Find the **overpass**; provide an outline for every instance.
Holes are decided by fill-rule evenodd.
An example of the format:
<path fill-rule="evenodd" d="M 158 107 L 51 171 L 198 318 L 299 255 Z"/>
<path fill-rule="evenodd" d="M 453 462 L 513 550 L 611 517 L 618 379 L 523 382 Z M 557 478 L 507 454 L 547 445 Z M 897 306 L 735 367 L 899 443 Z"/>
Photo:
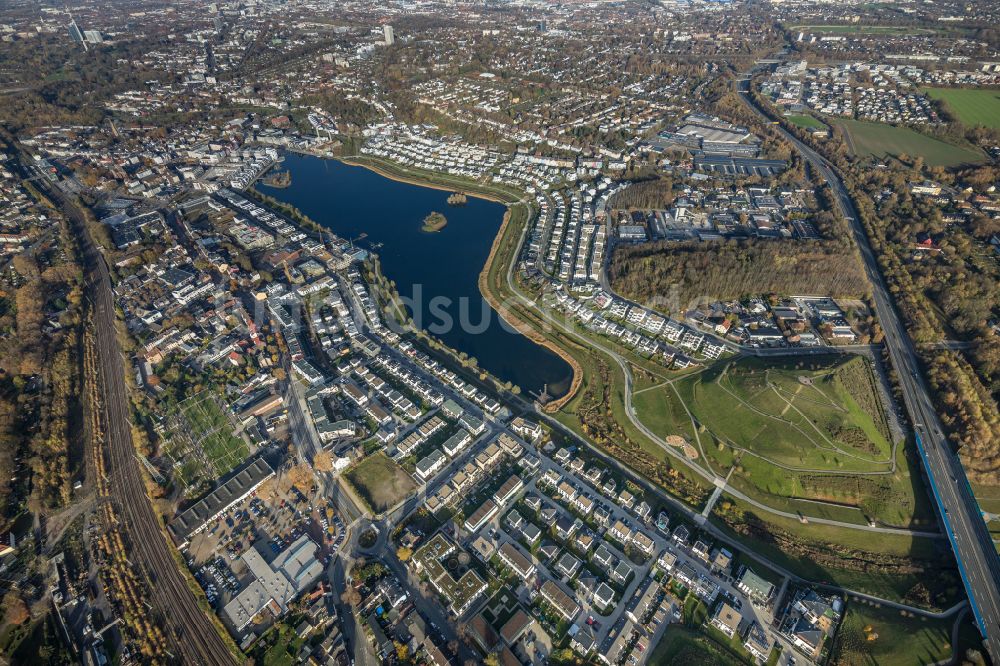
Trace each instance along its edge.
<path fill-rule="evenodd" d="M 977 625 L 983 637 L 985 648 L 994 662 L 1000 661 L 1000 559 L 961 463 L 945 436 L 922 374 L 916 351 L 896 309 L 863 225 L 843 182 L 831 164 L 817 152 L 778 125 L 774 128 L 820 173 L 830 186 L 838 207 L 847 220 L 871 285 L 874 308 L 885 334 L 885 343 L 898 376 L 905 406 L 913 423 L 918 450 L 945 530 L 954 553 Z M 737 81 L 737 91 L 744 104 L 769 123 L 772 118 L 755 103 L 749 93 L 750 83 L 746 77 Z"/>

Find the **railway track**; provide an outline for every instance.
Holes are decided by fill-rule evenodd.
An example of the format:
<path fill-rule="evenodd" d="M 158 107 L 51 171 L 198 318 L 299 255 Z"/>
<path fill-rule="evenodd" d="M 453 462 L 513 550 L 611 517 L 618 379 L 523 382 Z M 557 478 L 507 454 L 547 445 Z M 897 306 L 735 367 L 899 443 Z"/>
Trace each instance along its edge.
<path fill-rule="evenodd" d="M 180 570 L 151 505 L 141 473 L 132 438 L 128 389 L 125 382 L 122 352 L 117 337 L 113 291 L 107 266 L 88 233 L 82 211 L 55 188 L 46 188 L 70 220 L 81 246 L 85 270 L 85 292 L 92 302 L 100 390 L 103 400 L 100 408 L 105 412 L 108 476 L 113 501 L 124 524 L 130 545 L 129 561 L 143 571 L 148 580 L 152 598 L 146 603 L 165 619 L 165 631 L 175 649 L 168 656 L 182 663 L 215 666 L 232 666 L 236 661 L 209 617 L 201 609 Z"/>

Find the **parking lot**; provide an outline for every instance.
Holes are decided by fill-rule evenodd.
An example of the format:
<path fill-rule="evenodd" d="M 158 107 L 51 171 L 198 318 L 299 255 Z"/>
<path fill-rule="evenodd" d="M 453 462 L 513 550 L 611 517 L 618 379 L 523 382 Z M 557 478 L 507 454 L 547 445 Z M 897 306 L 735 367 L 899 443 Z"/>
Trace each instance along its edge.
<path fill-rule="evenodd" d="M 320 547 L 319 557 L 325 565 L 333 554 L 342 544 L 346 536 L 344 523 L 334 509 L 332 501 L 317 494 L 309 497 L 292 485 L 288 490 L 275 492 L 268 500 L 255 494 L 218 518 L 212 526 L 192 538 L 186 553 L 188 563 L 211 603 L 217 607 L 223 605 L 242 588 L 240 582 L 246 573 L 241 556 L 250 548 L 255 546 L 268 562 L 303 534 L 309 535 Z"/>

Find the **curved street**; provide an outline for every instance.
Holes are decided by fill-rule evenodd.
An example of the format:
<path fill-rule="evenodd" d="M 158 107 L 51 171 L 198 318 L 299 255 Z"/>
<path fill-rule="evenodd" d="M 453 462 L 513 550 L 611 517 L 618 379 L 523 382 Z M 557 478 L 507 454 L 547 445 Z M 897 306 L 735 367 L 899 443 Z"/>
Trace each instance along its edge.
<path fill-rule="evenodd" d="M 831 164 L 817 152 L 777 125 L 776 129 L 823 177 L 833 190 L 840 212 L 847 218 L 872 288 L 874 308 L 885 333 L 885 343 L 900 381 L 905 404 L 915 431 L 917 443 L 935 501 L 958 564 L 977 624 L 984 637 L 985 647 L 994 661 L 1000 660 L 1000 560 L 960 461 L 945 436 L 925 382 L 914 346 L 897 312 L 862 222 L 843 182 Z M 770 117 L 754 103 L 749 93 L 750 82 L 747 76 L 738 81 L 737 92 L 744 103 L 759 116 L 770 122 Z"/>
<path fill-rule="evenodd" d="M 513 276 L 515 262 L 509 262 L 506 281 L 509 289 L 522 305 L 535 310 L 551 325 L 590 348 L 598 350 L 616 362 L 625 378 L 624 396 L 626 413 L 631 423 L 645 435 L 663 449 L 667 454 L 704 479 L 717 487 L 721 487 L 725 493 L 769 514 L 798 521 L 802 520 L 802 515 L 773 508 L 727 485 L 725 479 L 694 464 L 649 429 L 638 417 L 632 404 L 632 387 L 633 377 L 628 363 L 618 352 L 591 338 L 582 336 L 570 327 L 548 315 L 518 288 Z M 807 522 L 867 532 L 914 537 L 941 538 L 941 533 L 851 523 L 816 517 L 809 517 Z M 517 247 L 522 246 L 528 229 L 527 224 L 522 231 Z"/>

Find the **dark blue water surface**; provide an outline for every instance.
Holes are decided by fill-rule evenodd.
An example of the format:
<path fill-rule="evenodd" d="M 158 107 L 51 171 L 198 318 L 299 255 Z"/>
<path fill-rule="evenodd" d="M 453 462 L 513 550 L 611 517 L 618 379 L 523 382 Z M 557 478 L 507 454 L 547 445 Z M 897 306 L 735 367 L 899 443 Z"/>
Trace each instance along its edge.
<path fill-rule="evenodd" d="M 364 168 L 309 156 L 286 154 L 284 166 L 292 173 L 291 186 L 281 189 L 258 185 L 262 191 L 290 204 L 346 240 L 368 235 L 356 244 L 378 252 L 385 275 L 396 283 L 398 293 L 409 302 L 414 321 L 453 348 L 478 359 L 479 365 L 504 381 L 509 380 L 527 392 L 538 394 L 547 383 L 550 395 L 564 395 L 571 378 L 571 367 L 557 355 L 507 327 L 478 291 L 478 279 L 506 210 L 502 204 L 470 197 L 464 206 L 447 205 L 448 192 L 395 181 Z M 422 221 L 432 210 L 445 214 L 448 224 L 440 233 L 422 232 Z"/>

